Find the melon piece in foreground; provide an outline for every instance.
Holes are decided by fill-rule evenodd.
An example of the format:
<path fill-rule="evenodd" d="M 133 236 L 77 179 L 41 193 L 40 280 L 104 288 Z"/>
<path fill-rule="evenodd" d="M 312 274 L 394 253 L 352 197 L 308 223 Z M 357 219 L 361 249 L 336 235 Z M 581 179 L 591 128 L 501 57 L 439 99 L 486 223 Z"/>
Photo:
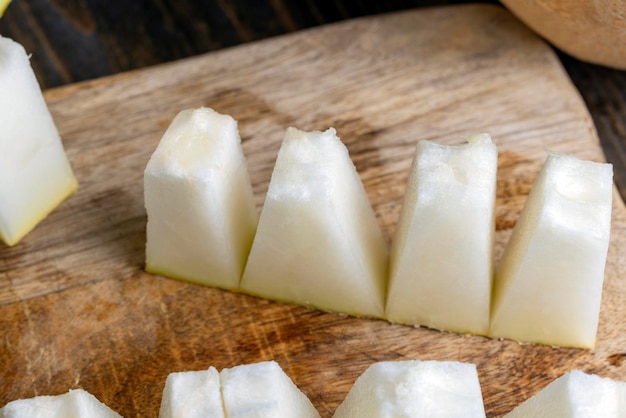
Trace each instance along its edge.
<path fill-rule="evenodd" d="M 588 374 L 578 370 L 574 370 L 556 379 L 535 395 L 527 400 L 504 417 L 509 418 L 541 418 L 545 417 L 556 418 L 621 418 L 626 417 L 626 383 Z"/>
<path fill-rule="evenodd" d="M 279 151 L 247 265 L 241 283 L 241 289 L 256 296 L 354 315 L 378 317 L 383 316 L 387 255 L 387 247 L 362 183 L 345 147 L 332 127 L 324 132 L 304 132 L 290 127 L 286 133 Z"/>
<path fill-rule="evenodd" d="M 0 418 L 83 418 L 87 417 L 92 418 L 121 418 L 121 416 L 102 403 L 94 396 L 82 389 L 71 390 L 65 394 L 53 396 L 38 396 L 33 398 L 17 400 L 10 402 L 0 409 Z"/>
<path fill-rule="evenodd" d="M 228 418 L 320 418 L 319 414 L 306 395 L 301 391 L 297 387 L 276 362 L 271 361 L 242 365 L 222 370 L 220 374 L 221 387 L 225 412 Z"/>
<path fill-rule="evenodd" d="M 550 153 L 538 176 L 511 236 L 496 272 L 490 334 L 495 337 L 560 346 L 594 348 L 599 317 L 603 281 L 610 233 L 612 198 L 612 165 L 582 160 L 564 154 Z"/>
<path fill-rule="evenodd" d="M 153 273 L 206 285 L 230 289 L 237 288 L 253 238 L 257 222 L 257 215 L 251 184 L 236 122 L 232 117 L 220 114 L 208 108 L 181 111 L 174 119 L 162 138 L 147 165 L 144 176 L 145 205 L 148 216 L 146 254 L 146 271 Z"/>
<path fill-rule="evenodd" d="M 475 365 L 451 361 L 430 361 L 406 360 L 374 363 L 358 378 L 346 397 L 333 416 L 333 418 L 384 418 L 407 417 L 427 417 L 432 418 L 455 417 L 462 418 L 485 417 L 484 407 L 480 385 Z"/>
<path fill-rule="evenodd" d="M 8 245 L 14 245 L 29 232 L 77 188 L 77 182 L 69 163 L 56 127 L 48 109 L 24 48 L 9 38 L 0 37 L 0 239 Z"/>
<path fill-rule="evenodd" d="M 442 330 L 484 335 L 488 333 L 493 269 L 493 246 L 495 230 L 495 213 L 497 150 L 488 134 L 478 134 L 469 138 L 466 144 L 447 146 L 428 141 L 419 141 L 416 151 L 390 258 L 390 281 L 386 307 L 386 318 L 393 322 L 426 326 Z"/>
<path fill-rule="evenodd" d="M 222 403 L 220 377 L 219 373 L 213 366 L 207 370 L 170 373 L 166 380 L 159 413 L 159 418 L 226 418 Z"/>

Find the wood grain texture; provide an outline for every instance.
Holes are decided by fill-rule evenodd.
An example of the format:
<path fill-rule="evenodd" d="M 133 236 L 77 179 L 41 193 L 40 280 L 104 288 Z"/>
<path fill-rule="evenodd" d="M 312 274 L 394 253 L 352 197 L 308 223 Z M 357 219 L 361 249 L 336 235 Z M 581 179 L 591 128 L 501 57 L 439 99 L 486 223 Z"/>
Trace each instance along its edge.
<path fill-rule="evenodd" d="M 79 190 L 15 248 L 0 247 L 0 406 L 13 399 L 64 392 L 77 386 L 86 389 L 126 417 L 156 417 L 165 378 L 169 372 L 217 367 L 274 359 L 311 398 L 323 417 L 330 417 L 359 374 L 374 361 L 401 359 L 459 360 L 477 364 L 488 416 L 500 416 L 563 373 L 574 368 L 626 381 L 626 262 L 622 248 L 625 240 L 626 212 L 616 193 L 597 347 L 594 351 L 562 349 L 446 333 L 330 314 L 161 278 L 143 272 L 145 233 L 142 182 L 144 166 L 172 117 L 183 108 L 208 106 L 237 118 L 259 208 L 262 203 L 280 141 L 287 125 L 309 130 L 334 126 L 348 147 L 388 240 L 392 239 L 415 146 L 421 138 L 456 144 L 472 132 L 489 131 L 500 149 L 497 206 L 497 253 L 498 257 L 545 157 L 544 147 L 598 161 L 604 160 L 590 117 L 553 51 L 499 7 L 467 6 L 412 11 L 345 22 L 142 70 L 48 91 L 46 96 L 79 180 Z"/>

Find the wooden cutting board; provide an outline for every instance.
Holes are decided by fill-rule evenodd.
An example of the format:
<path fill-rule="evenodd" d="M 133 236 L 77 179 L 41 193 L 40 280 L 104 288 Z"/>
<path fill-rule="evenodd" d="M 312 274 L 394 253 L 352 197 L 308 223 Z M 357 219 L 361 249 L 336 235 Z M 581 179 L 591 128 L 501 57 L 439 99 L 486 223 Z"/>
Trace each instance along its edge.
<path fill-rule="evenodd" d="M 350 318 L 157 277 L 143 272 L 146 215 L 143 205 L 142 174 L 149 157 L 174 114 L 185 108 L 208 106 L 238 119 L 260 210 L 280 141 L 286 126 L 322 130 L 333 125 L 350 150 L 388 241 L 393 237 L 414 148 L 421 138 L 456 144 L 471 133 L 490 131 L 500 149 L 497 208 L 497 252 L 498 257 L 545 157 L 544 147 L 598 161 L 604 160 L 589 114 L 551 49 L 499 7 L 473 5 L 411 11 L 349 21 L 152 68 L 49 91 L 46 96 L 80 183 L 78 191 L 13 249 L 0 246 L 0 405 L 18 398 L 61 393 L 81 386 L 126 417 L 156 417 L 166 374 L 176 371 L 222 368 L 274 358 L 311 399 L 323 417 L 330 417 L 357 377 L 374 361 L 410 359 L 458 360 L 477 364 L 488 417 L 501 416 L 557 377 L 574 368 L 626 381 L 626 261 L 621 249 L 626 239 L 624 206 L 616 193 L 597 346 L 594 351 L 528 345 L 390 324 L 384 321 Z"/>

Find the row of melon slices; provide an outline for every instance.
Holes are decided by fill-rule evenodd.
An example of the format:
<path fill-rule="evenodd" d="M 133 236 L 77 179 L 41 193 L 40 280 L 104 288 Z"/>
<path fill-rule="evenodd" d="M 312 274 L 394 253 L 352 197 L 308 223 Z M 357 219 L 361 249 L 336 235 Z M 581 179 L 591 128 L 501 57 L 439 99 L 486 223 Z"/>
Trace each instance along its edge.
<path fill-rule="evenodd" d="M 430 361 L 406 360 L 374 363 L 358 378 L 344 400 L 335 411 L 333 418 L 382 418 L 386 417 L 475 418 L 486 417 L 476 367 L 472 364 L 449 361 Z M 268 361 L 232 367 L 219 372 L 213 367 L 203 371 L 176 372 L 169 375 L 166 381 L 158 418 L 320 418 L 319 413 L 305 394 L 301 392 L 275 361 Z M 620 382 L 575 370 L 558 378 L 505 416 L 511 418 L 617 418 L 626 416 L 626 382 Z M 11 402 L 0 410 L 0 418 L 122 418 L 88 392 L 78 389 L 59 396 L 43 396 Z"/>
<path fill-rule="evenodd" d="M 332 128 L 324 132 L 306 132 L 288 128 L 277 157 L 259 220 L 235 119 L 206 108 L 182 111 L 171 123 L 145 169 L 145 203 L 148 214 L 146 260 L 146 271 L 202 284 L 240 291 L 261 297 L 353 315 L 383 318 L 399 323 L 562 346 L 594 347 L 611 223 L 612 165 L 580 160 L 570 156 L 551 153 L 537 179 L 494 276 L 493 259 L 497 150 L 488 134 L 474 135 L 463 145 L 447 146 L 428 141 L 419 141 L 390 255 L 367 195 L 347 151 Z"/>

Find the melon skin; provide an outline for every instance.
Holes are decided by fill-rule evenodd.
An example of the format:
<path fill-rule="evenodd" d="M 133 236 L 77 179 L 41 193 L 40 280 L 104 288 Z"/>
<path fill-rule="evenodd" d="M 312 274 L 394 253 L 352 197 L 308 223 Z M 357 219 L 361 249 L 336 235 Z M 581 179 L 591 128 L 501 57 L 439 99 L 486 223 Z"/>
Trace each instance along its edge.
<path fill-rule="evenodd" d="M 515 15 L 533 30 L 563 51 L 583 61 L 623 70 L 626 69 L 626 15 L 626 1 L 604 0 L 503 0 L 502 3 Z"/>

